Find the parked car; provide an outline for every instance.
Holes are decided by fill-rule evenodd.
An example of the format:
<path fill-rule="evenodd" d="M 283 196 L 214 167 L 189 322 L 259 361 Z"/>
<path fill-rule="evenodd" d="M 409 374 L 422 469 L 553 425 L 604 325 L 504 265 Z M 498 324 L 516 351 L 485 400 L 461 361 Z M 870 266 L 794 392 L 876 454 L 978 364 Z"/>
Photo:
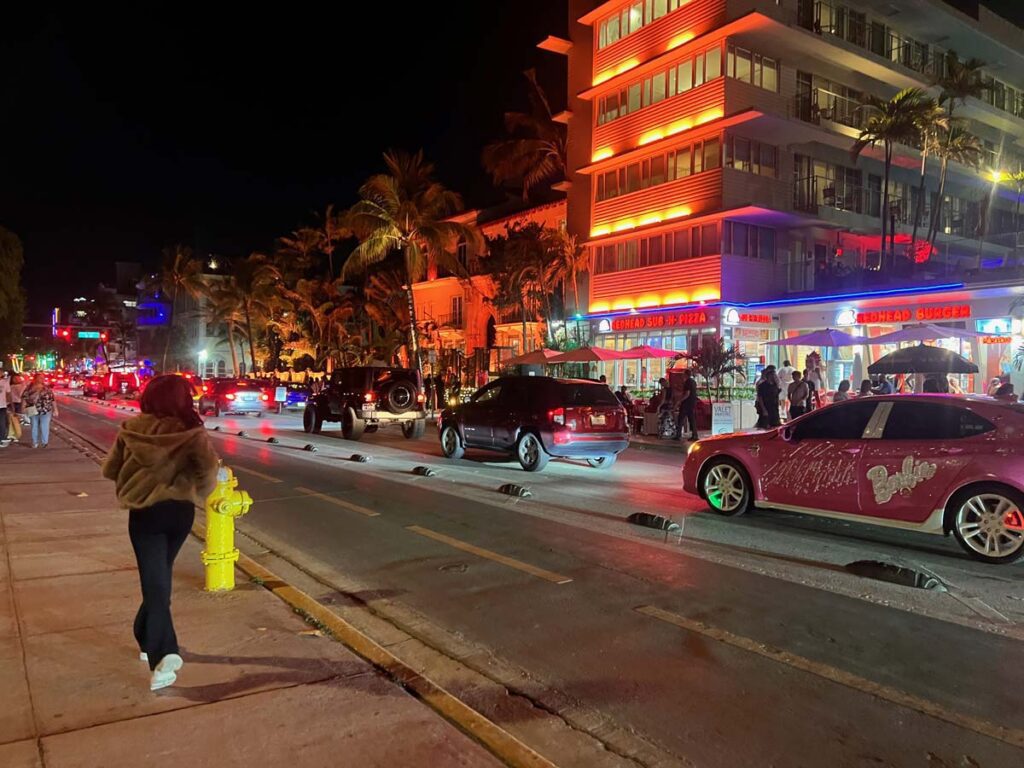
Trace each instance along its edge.
<path fill-rule="evenodd" d="M 83 387 L 83 395 L 90 395 L 102 399 L 117 395 L 128 396 L 138 395 L 141 390 L 141 383 L 138 374 L 134 372 L 109 372 L 109 373 L 88 377 L 87 383 Z"/>
<path fill-rule="evenodd" d="M 682 471 L 684 489 L 705 499 L 713 511 L 726 515 L 740 514 L 752 507 L 778 509 L 938 534 L 952 534 L 971 557 L 991 563 L 1012 562 L 1024 552 L 1024 406 L 977 396 L 902 395 L 859 398 L 814 411 L 780 428 L 762 433 L 718 436 L 696 442 L 690 448 Z"/>
<path fill-rule="evenodd" d="M 290 383 L 286 385 L 287 391 L 286 399 L 282 407 L 283 410 L 299 410 L 305 408 L 311 393 L 310 388 L 306 385 L 298 383 Z"/>
<path fill-rule="evenodd" d="M 376 432 L 383 425 L 400 424 L 404 436 L 410 439 L 422 437 L 425 431 L 426 416 L 423 383 L 419 371 L 405 368 L 360 366 L 336 369 L 322 390 L 309 398 L 304 411 L 303 421 L 305 432 L 320 433 L 323 422 L 341 422 L 343 436 L 347 439 L 358 440 L 366 433 Z"/>
<path fill-rule="evenodd" d="M 229 378 L 207 380 L 201 387 L 202 393 L 198 402 L 198 409 L 201 414 L 211 414 L 215 416 L 232 413 L 237 414 L 254 414 L 261 418 L 268 405 L 269 395 L 253 382 Z"/>
<path fill-rule="evenodd" d="M 513 453 L 525 471 L 541 471 L 552 457 L 585 459 L 593 468 L 608 468 L 614 464 L 618 456 L 628 445 L 628 415 L 607 385 L 589 380 L 559 379 L 549 377 L 513 376 L 499 379 L 478 390 L 468 402 L 443 411 L 439 419 L 441 449 L 446 458 L 461 459 L 466 448 L 478 448 Z"/>

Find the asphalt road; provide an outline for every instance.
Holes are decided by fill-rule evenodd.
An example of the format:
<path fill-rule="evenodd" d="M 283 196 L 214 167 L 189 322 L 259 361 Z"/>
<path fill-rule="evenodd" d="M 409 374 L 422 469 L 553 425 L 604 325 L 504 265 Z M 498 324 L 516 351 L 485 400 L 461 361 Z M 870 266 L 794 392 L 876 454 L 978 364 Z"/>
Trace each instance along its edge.
<path fill-rule="evenodd" d="M 302 434 L 297 416 L 210 419 L 218 450 L 256 501 L 239 530 L 326 583 L 358 584 L 359 598 L 405 605 L 426 622 L 519 669 L 554 695 L 541 706 L 587 708 L 634 732 L 683 764 L 702 766 L 1024 766 L 1024 713 L 1018 705 L 1024 681 L 1020 658 L 1024 628 L 1024 569 L 978 565 L 962 556 L 954 541 L 767 512 L 726 519 L 699 513 L 701 504 L 678 489 L 682 452 L 631 449 L 608 471 L 555 461 L 540 475 L 527 475 L 502 457 L 475 453 L 456 463 L 441 458 L 432 429 L 422 441 L 407 441 L 397 432 L 368 435 L 359 444 L 343 441 L 335 424 L 318 437 Z M 123 413 L 103 404 L 64 401 L 61 421 L 100 445 L 111 442 Z M 846 563 L 876 559 L 939 576 L 946 591 L 913 589 L 850 574 Z M 684 520 L 682 538 L 629 525 L 624 519 L 637 510 Z M 509 481 L 530 487 L 532 499 L 513 499 L 496 491 Z M 374 458 L 364 465 L 345 460 L 356 450 Z M 416 465 L 435 468 L 434 478 L 412 475 Z M 308 442 L 320 448 L 316 454 L 300 450 Z"/>

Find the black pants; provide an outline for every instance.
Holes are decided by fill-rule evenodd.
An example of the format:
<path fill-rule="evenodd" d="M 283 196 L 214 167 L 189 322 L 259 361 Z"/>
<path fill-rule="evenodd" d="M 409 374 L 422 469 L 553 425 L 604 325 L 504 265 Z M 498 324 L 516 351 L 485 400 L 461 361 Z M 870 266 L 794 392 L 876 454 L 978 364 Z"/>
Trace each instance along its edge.
<path fill-rule="evenodd" d="M 807 412 L 807 408 L 803 405 L 799 405 L 793 404 L 790 408 L 789 415 L 791 419 L 794 419 L 805 414 Z"/>
<path fill-rule="evenodd" d="M 147 508 L 131 510 L 129 514 L 129 534 L 137 561 L 143 598 L 134 623 L 134 634 L 141 651 L 147 653 L 151 671 L 167 654 L 180 653 L 170 611 L 173 563 L 192 527 L 195 509 L 191 501 L 164 501 Z"/>
<path fill-rule="evenodd" d="M 6 440 L 8 436 L 8 425 L 7 408 L 5 407 L 0 408 L 0 440 Z"/>
<path fill-rule="evenodd" d="M 695 408 L 687 406 L 685 402 L 680 406 L 677 417 L 676 432 L 675 437 L 678 439 L 682 437 L 683 425 L 685 419 L 686 426 L 690 432 L 690 436 L 692 440 L 698 440 L 698 435 L 696 425 L 695 412 Z"/>

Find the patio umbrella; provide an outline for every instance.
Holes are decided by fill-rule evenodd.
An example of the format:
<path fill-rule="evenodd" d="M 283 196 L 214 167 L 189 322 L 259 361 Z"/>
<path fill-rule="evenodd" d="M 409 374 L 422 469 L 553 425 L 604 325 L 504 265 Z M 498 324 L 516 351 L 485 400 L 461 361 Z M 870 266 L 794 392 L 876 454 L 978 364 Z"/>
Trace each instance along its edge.
<path fill-rule="evenodd" d="M 557 355 L 547 362 L 554 363 L 561 363 L 574 362 L 583 363 L 635 359 L 635 356 L 625 352 L 598 347 L 583 347 Z"/>
<path fill-rule="evenodd" d="M 874 345 L 904 342 L 921 342 L 948 338 L 967 339 L 973 339 L 985 336 L 985 334 L 972 331 L 927 324 L 916 324 L 888 334 L 870 339 L 870 343 Z"/>
<path fill-rule="evenodd" d="M 641 345 L 627 350 L 622 354 L 634 359 L 659 358 L 671 359 L 680 354 L 679 351 L 660 348 L 647 345 Z"/>
<path fill-rule="evenodd" d="M 868 367 L 869 374 L 882 374 L 917 373 L 923 374 L 936 373 L 968 374 L 978 373 L 978 366 L 959 355 L 944 348 L 920 344 L 916 346 L 903 348 L 884 356 Z"/>
<path fill-rule="evenodd" d="M 505 361 L 503 365 L 543 365 L 552 362 L 552 358 L 559 356 L 561 353 L 555 350 L 543 348 L 531 351 Z"/>
<path fill-rule="evenodd" d="M 765 342 L 766 345 L 779 346 L 791 346 L 834 347 L 856 346 L 863 345 L 866 340 L 862 337 L 854 336 L 839 330 L 827 328 L 826 329 L 799 336 Z"/>

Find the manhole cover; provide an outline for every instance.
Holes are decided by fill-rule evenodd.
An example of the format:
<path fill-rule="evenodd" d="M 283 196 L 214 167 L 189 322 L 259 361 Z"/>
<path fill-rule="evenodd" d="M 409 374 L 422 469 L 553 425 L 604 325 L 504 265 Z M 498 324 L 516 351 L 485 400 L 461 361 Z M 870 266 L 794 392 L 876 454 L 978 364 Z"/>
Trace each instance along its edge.
<path fill-rule="evenodd" d="M 855 575 L 908 587 L 931 590 L 946 591 L 945 585 L 934 575 L 916 570 L 912 568 L 876 561 L 856 561 L 845 566 L 846 570 Z"/>
<path fill-rule="evenodd" d="M 443 565 L 438 570 L 443 572 L 460 573 L 466 572 L 469 564 L 462 562 Z"/>

